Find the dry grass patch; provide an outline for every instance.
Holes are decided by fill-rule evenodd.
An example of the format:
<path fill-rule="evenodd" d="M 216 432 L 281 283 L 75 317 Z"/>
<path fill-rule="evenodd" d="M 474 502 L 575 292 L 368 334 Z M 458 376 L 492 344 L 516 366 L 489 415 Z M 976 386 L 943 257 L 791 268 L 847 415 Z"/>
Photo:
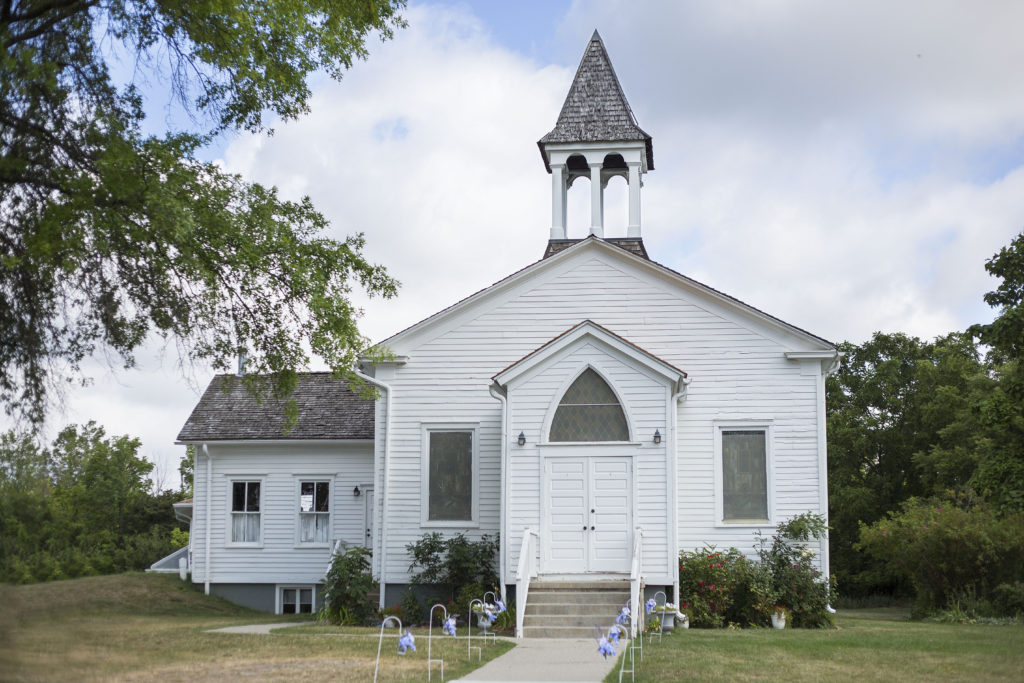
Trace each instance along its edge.
<path fill-rule="evenodd" d="M 277 681 L 320 680 L 364 681 L 372 678 L 377 648 L 377 637 L 344 637 L 297 633 L 287 629 L 267 635 L 208 633 L 209 629 L 236 625 L 309 620 L 255 612 L 201 594 L 171 576 L 131 574 L 18 587 L 0 586 L 0 670 L 5 681 L 59 680 L 192 681 L 207 679 Z M 382 653 L 381 680 L 424 680 L 426 673 L 426 633 L 417 633 L 418 653 L 397 656 L 397 640 L 393 630 L 386 638 Z M 445 658 L 446 679 L 466 674 L 480 664 L 467 662 L 464 640 L 457 641 L 435 641 L 434 654 Z M 511 648 L 510 643 L 485 647 L 484 662 Z M 371 629 L 356 629 L 356 633 L 377 633 Z"/>

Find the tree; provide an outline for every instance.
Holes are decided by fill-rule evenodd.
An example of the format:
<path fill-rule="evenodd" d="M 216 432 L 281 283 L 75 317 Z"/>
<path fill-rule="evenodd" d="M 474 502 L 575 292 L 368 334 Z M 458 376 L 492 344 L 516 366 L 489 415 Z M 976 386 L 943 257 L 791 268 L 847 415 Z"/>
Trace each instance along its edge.
<path fill-rule="evenodd" d="M 860 346 L 848 343 L 839 345 L 845 356 L 840 370 L 827 381 L 827 402 L 829 469 L 830 544 L 833 570 L 843 591 L 850 594 L 900 590 L 895 576 L 888 573 L 884 565 L 852 549 L 859 537 L 859 523 L 874 523 L 911 497 L 968 489 L 976 467 L 976 429 L 972 404 L 975 397 L 991 390 L 994 381 L 989 377 L 970 336 L 956 333 L 928 342 L 902 334 L 877 334 Z"/>
<path fill-rule="evenodd" d="M 979 436 L 979 462 L 973 483 L 992 505 L 1001 511 L 1024 510 L 1024 231 L 986 263 L 986 271 L 1002 280 L 997 288 L 983 296 L 987 304 L 998 309 L 998 314 L 991 324 L 972 326 L 969 331 L 990 347 L 989 357 L 998 385 L 991 393 L 977 398 L 975 409 L 982 430 Z"/>
<path fill-rule="evenodd" d="M 380 268 L 362 258 L 362 234 L 339 241 L 323 237 L 327 222 L 308 200 L 282 201 L 275 189 L 249 183 L 197 158 L 201 148 L 219 134 L 231 130 L 266 131 L 268 118 L 295 119 L 308 108 L 308 76 L 321 69 L 336 79 L 356 60 L 367 57 L 366 40 L 374 32 L 386 40 L 403 22 L 398 13 L 405 0 L 245 0 L 178 3 L 154 0 L 2 0 L 0 6 L 0 323 L 0 400 L 7 412 L 39 423 L 45 415 L 48 395 L 66 379 L 81 379 L 81 362 L 96 351 L 110 352 L 129 368 L 136 351 L 151 332 L 175 341 L 185 357 L 227 369 L 240 349 L 247 350 L 250 370 L 272 377 L 265 389 L 286 395 L 312 351 L 343 375 L 367 344 L 357 328 L 349 293 L 356 283 L 370 294 L 393 295 L 397 284 Z M 133 57 L 139 71 L 170 82 L 175 96 L 193 118 L 195 130 L 143 135 L 143 99 L 137 87 L 116 84 L 107 63 L 118 50 Z"/>
<path fill-rule="evenodd" d="M 20 583 L 145 568 L 176 548 L 172 533 L 178 526 L 171 505 L 181 494 L 173 492 L 154 494 L 149 476 L 154 466 L 138 455 L 139 439 L 124 436 L 110 436 L 92 421 L 84 426 L 66 426 L 46 449 L 37 445 L 33 438 L 11 432 L 0 435 L 0 576 L 6 582 Z"/>

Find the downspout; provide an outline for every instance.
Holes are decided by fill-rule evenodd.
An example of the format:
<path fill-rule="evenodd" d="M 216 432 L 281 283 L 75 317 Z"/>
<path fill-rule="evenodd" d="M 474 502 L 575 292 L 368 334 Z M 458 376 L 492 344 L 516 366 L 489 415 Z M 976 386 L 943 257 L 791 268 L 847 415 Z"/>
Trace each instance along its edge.
<path fill-rule="evenodd" d="M 827 450 L 827 432 L 826 379 L 840 368 L 842 354 L 837 353 L 835 357 L 829 361 L 827 367 L 823 361 L 819 385 L 818 412 L 819 486 L 819 496 L 823 514 L 827 526 L 829 522 L 828 499 Z M 822 567 L 825 578 L 829 581 L 830 573 L 830 552 L 828 535 L 822 549 Z"/>
<path fill-rule="evenodd" d="M 386 520 L 388 485 L 389 478 L 390 428 L 392 409 L 392 390 L 389 385 L 375 378 L 368 376 L 355 368 L 354 373 L 364 381 L 381 389 L 386 393 L 386 410 L 384 431 L 383 468 L 381 487 L 379 498 L 382 512 L 380 522 L 377 526 L 380 539 L 379 584 L 379 609 L 383 610 L 385 606 L 386 584 L 386 546 L 388 524 Z"/>
<path fill-rule="evenodd" d="M 509 418 L 508 413 L 509 408 L 507 398 L 500 392 L 500 388 L 495 382 L 489 388 L 490 395 L 501 403 L 502 410 L 500 472 L 501 482 L 500 486 L 499 519 L 500 538 L 499 549 L 499 577 L 501 598 L 503 603 L 507 603 L 506 588 L 506 564 L 508 536 L 505 529 L 506 517 L 506 512 L 505 508 L 507 480 L 506 475 L 506 463 L 510 437 L 508 431 Z"/>
<path fill-rule="evenodd" d="M 678 564 L 678 556 L 680 551 L 679 542 L 678 461 L 678 415 L 679 403 L 686 395 L 690 379 L 687 375 L 677 385 L 677 390 L 670 400 L 671 409 L 670 440 L 672 454 L 670 459 L 672 483 L 670 490 L 672 498 L 671 502 L 674 516 L 672 547 L 674 551 L 674 556 L 672 564 L 673 580 L 673 601 L 676 606 L 680 605 L 680 590 Z"/>
<path fill-rule="evenodd" d="M 204 591 L 206 595 L 210 595 L 211 529 L 212 501 L 212 460 L 208 449 L 208 445 L 205 441 L 202 445 L 202 449 L 206 462 L 206 506 L 205 515 L 206 519 L 205 540 Z"/>

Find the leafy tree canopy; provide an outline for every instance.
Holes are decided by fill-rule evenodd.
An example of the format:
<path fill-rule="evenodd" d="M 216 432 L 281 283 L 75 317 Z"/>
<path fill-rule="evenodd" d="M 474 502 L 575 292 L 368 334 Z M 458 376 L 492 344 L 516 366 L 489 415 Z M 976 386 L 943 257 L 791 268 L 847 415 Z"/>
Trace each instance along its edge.
<path fill-rule="evenodd" d="M 286 394 L 312 351 L 342 374 L 366 345 L 354 322 L 358 314 L 348 297 L 355 282 L 370 294 L 393 295 L 396 285 L 384 269 L 363 259 L 361 234 L 339 241 L 322 237 L 327 222 L 308 200 L 284 201 L 274 189 L 253 184 L 198 159 L 198 151 L 216 135 L 229 130 L 266 131 L 268 118 L 294 119 L 308 108 L 308 77 L 317 70 L 338 78 L 357 59 L 366 58 L 366 39 L 373 33 L 387 39 L 403 22 L 398 13 L 405 0 L 209 0 L 184 3 L 155 0 L 0 0 L 0 289 L 0 400 L 7 412 L 39 423 L 45 415 L 48 395 L 66 379 L 81 379 L 81 362 L 97 351 L 111 352 L 129 368 L 137 349 L 152 331 L 176 343 L 184 356 L 227 370 L 239 348 L 247 349 L 250 370 L 273 376 L 273 393 Z M 114 50 L 130 53 L 139 71 L 170 87 L 200 130 L 143 135 L 143 99 L 137 87 L 116 83 L 108 63 Z"/>

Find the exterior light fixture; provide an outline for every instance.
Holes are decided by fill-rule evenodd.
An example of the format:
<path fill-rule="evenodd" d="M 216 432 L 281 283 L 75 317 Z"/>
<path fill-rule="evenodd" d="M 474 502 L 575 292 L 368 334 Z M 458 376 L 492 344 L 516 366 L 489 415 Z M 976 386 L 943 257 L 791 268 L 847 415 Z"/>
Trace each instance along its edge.
<path fill-rule="evenodd" d="M 662 438 L 659 430 L 656 429 L 656 430 L 653 437 L 653 443 L 657 445 L 661 443 Z"/>
<path fill-rule="evenodd" d="M 522 432 L 522 430 L 518 436 L 517 441 L 519 446 L 524 446 L 526 442 L 526 438 L 524 432 Z"/>
<path fill-rule="evenodd" d="M 358 497 L 361 495 L 361 491 L 358 485 L 356 485 L 353 490 L 353 495 L 354 497 Z"/>

